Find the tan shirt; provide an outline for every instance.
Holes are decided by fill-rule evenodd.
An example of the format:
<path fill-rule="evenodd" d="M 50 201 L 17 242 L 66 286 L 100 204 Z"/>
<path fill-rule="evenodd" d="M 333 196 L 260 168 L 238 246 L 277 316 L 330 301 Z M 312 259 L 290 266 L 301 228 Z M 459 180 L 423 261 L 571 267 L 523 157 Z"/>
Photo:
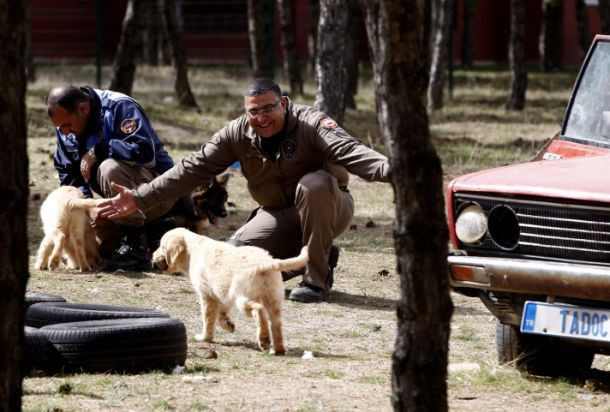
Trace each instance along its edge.
<path fill-rule="evenodd" d="M 368 181 L 388 182 L 389 163 L 386 157 L 360 143 L 325 114 L 312 107 L 289 103 L 286 115 L 286 133 L 274 160 L 268 158 L 260 148 L 260 138 L 249 125 L 247 116 L 243 115 L 232 121 L 213 136 L 209 143 L 203 145 L 200 151 L 192 153 L 156 179 L 137 188 L 135 200 L 139 208 L 144 211 L 157 202 L 174 199 L 192 190 L 198 186 L 208 184 L 214 176 L 220 174 L 236 161 L 240 162 L 242 172 L 247 181 L 249 191 L 256 202 L 262 206 L 272 208 L 293 206 L 298 181 L 306 174 L 322 168 L 337 177 L 340 186 L 347 186 L 347 174 L 344 169 Z"/>

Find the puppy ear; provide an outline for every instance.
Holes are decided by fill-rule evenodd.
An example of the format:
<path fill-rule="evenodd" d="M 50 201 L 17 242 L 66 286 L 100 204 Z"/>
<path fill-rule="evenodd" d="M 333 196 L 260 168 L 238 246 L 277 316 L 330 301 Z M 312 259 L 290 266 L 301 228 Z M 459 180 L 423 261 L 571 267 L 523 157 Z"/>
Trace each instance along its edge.
<path fill-rule="evenodd" d="M 178 236 L 173 236 L 168 242 L 166 246 L 166 257 L 167 263 L 171 268 L 175 263 L 186 250 L 183 238 Z"/>
<path fill-rule="evenodd" d="M 226 186 L 231 175 L 230 173 L 224 173 L 224 174 L 216 176 L 215 179 L 218 185 L 222 186 L 220 187 L 224 187 Z"/>

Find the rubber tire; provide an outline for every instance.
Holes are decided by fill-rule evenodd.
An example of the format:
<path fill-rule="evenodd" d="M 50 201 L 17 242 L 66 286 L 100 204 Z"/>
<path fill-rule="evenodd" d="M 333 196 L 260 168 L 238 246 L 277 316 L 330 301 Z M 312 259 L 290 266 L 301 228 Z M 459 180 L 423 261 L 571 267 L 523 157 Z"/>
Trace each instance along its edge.
<path fill-rule="evenodd" d="M 590 349 L 570 344 L 563 340 L 546 336 L 540 336 L 521 333 L 517 327 L 496 321 L 496 344 L 497 356 L 499 364 L 513 363 L 519 368 L 531 374 L 555 377 L 559 376 L 576 377 L 581 376 L 590 370 L 595 353 Z"/>
<path fill-rule="evenodd" d="M 22 365 L 22 371 L 24 375 L 28 374 L 34 368 L 42 370 L 46 369 L 49 350 L 51 346 L 45 334 L 38 329 L 26 326 L 24 328 L 24 351 Z"/>
<path fill-rule="evenodd" d="M 179 365 L 184 365 L 187 355 L 187 339 L 185 326 L 181 321 L 171 318 L 137 318 L 133 319 L 119 319 L 99 320 L 50 325 L 40 329 L 52 345 L 50 360 L 55 367 L 65 371 L 120 372 L 131 372 L 156 369 L 169 369 Z"/>
<path fill-rule="evenodd" d="M 71 322 L 77 322 L 93 320 L 133 318 L 169 318 L 168 314 L 159 310 L 142 308 L 95 304 L 58 302 L 48 302 L 35 304 L 29 307 L 26 313 L 25 325 L 38 328 L 49 325 Z"/>
<path fill-rule="evenodd" d="M 37 303 L 46 302 L 66 302 L 66 299 L 59 295 L 39 292 L 34 292 L 28 291 L 25 295 L 26 310 L 32 305 Z"/>

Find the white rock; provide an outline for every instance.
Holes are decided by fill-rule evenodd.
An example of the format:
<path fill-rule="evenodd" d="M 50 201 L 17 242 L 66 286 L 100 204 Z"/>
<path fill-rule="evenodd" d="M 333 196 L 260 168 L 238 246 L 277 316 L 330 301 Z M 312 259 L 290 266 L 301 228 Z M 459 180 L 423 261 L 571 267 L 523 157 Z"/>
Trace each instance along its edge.
<path fill-rule="evenodd" d="M 480 371 L 480 367 L 479 364 L 472 362 L 464 362 L 460 363 L 457 363 L 449 364 L 448 369 L 449 372 L 469 372 L 471 371 L 476 372 Z"/>

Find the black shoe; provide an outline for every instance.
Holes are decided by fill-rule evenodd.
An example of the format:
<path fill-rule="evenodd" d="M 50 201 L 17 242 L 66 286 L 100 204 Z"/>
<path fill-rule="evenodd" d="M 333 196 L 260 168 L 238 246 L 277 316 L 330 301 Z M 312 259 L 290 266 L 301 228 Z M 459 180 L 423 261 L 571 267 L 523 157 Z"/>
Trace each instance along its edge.
<path fill-rule="evenodd" d="M 114 271 L 120 269 L 128 271 L 144 271 L 152 269 L 152 264 L 148 254 L 146 238 L 143 232 L 131 232 L 121 238 L 121 244 L 114 252 L 109 259 L 103 259 L 100 270 L 105 271 Z"/>
<path fill-rule="evenodd" d="M 327 280 L 328 289 L 332 288 L 334 281 L 334 269 L 337 265 L 339 257 L 340 252 L 340 248 L 336 245 L 332 245 L 329 254 L 328 262 L 329 266 L 329 270 Z"/>
<path fill-rule="evenodd" d="M 323 301 L 327 299 L 329 295 L 329 291 L 320 288 L 309 284 L 305 282 L 301 282 L 298 286 L 291 291 L 288 297 L 289 300 L 301 302 L 306 303 L 312 303 L 319 302 Z"/>
<path fill-rule="evenodd" d="M 154 251 L 159 247 L 159 243 L 163 235 L 168 231 L 173 229 L 177 227 L 176 220 L 172 215 L 167 217 L 161 218 L 151 221 L 145 225 L 145 230 L 146 236 L 148 243 L 148 247 L 152 253 Z"/>

